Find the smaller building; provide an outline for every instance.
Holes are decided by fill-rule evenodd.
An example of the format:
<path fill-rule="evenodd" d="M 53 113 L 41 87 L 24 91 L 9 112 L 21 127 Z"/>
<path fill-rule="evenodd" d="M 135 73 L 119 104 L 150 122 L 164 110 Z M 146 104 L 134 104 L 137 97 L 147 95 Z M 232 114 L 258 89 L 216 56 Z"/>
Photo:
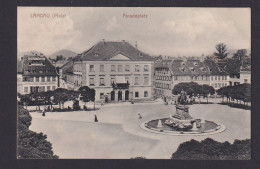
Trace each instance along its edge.
<path fill-rule="evenodd" d="M 211 86 L 216 90 L 222 87 L 228 86 L 230 81 L 229 74 L 214 61 L 215 60 L 209 59 L 205 59 L 203 63 L 209 71 L 210 72 L 209 85 Z"/>
<path fill-rule="evenodd" d="M 28 94 L 34 92 L 40 92 L 45 91 L 54 90 L 59 87 L 58 86 L 58 74 L 55 68 L 47 58 L 47 57 L 42 54 L 43 53 L 36 52 L 32 52 L 27 55 L 23 56 L 19 62 L 18 60 L 17 75 L 17 91 L 21 94 Z"/>
<path fill-rule="evenodd" d="M 247 83 L 251 84 L 251 66 L 246 66 L 248 67 L 241 67 L 240 74 L 240 84 Z"/>

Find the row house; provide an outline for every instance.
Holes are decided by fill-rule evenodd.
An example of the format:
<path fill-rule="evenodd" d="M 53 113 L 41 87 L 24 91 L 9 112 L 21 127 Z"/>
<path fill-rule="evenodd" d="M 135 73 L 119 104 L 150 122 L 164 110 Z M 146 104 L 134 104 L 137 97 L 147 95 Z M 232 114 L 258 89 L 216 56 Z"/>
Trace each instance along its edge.
<path fill-rule="evenodd" d="M 118 101 L 122 101 L 144 99 L 144 100 L 152 98 L 154 61 L 152 57 L 144 53 L 129 43 L 125 41 L 117 42 L 109 42 L 102 40 L 104 41 L 99 42 L 92 47 L 87 51 L 77 56 L 73 59 L 73 64 L 71 67 L 71 72 L 67 71 L 66 76 L 66 81 L 69 88 L 76 90 L 82 86 L 88 86 L 95 89 L 96 93 L 96 100 Z M 73 78 L 69 78 L 72 76 L 73 74 Z"/>
<path fill-rule="evenodd" d="M 28 94 L 34 92 L 38 92 L 54 90 L 58 87 L 58 74 L 55 68 L 47 58 L 42 53 L 36 52 L 32 52 L 22 57 L 17 66 L 17 91 L 22 94 Z"/>
<path fill-rule="evenodd" d="M 155 96 L 168 96 L 168 97 L 172 96 L 172 90 L 176 84 L 188 82 L 195 82 L 201 85 L 206 84 L 212 86 L 216 89 L 218 89 L 229 84 L 228 74 L 218 67 L 213 60 L 206 59 L 188 58 L 178 58 L 170 60 L 163 60 L 155 65 L 154 80 L 154 92 Z"/>

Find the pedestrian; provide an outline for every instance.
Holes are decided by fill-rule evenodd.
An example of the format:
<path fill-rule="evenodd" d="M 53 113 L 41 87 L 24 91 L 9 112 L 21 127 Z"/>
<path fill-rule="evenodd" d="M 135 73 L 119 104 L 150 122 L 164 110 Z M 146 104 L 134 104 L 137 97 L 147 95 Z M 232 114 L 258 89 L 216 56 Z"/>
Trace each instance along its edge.
<path fill-rule="evenodd" d="M 42 116 L 45 116 L 45 107 L 42 111 Z"/>
<path fill-rule="evenodd" d="M 142 117 L 140 113 L 138 113 L 139 117 L 137 118 L 142 119 Z"/>
<path fill-rule="evenodd" d="M 95 114 L 95 117 L 94 122 L 98 122 L 97 116 Z"/>

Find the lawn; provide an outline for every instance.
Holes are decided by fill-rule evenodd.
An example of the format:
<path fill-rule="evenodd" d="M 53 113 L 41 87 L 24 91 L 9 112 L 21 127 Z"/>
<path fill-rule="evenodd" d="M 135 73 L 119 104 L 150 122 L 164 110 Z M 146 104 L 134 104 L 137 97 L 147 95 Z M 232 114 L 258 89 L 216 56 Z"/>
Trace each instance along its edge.
<path fill-rule="evenodd" d="M 190 105 L 190 115 L 195 118 L 201 118 L 225 125 L 227 130 L 221 133 L 215 135 L 201 136 L 178 136 L 162 135 L 148 132 L 140 128 L 140 124 L 154 119 L 167 117 L 171 114 L 175 112 L 175 105 L 170 105 L 166 106 L 161 103 L 135 103 L 134 105 L 126 103 L 121 104 L 110 104 L 102 106 L 100 110 L 94 111 L 62 112 L 48 112 L 44 118 L 40 113 L 31 112 L 32 120 L 31 130 L 47 134 L 49 140 L 53 145 L 54 153 L 61 158 L 85 158 L 89 159 L 100 158 L 107 159 L 120 158 L 124 158 L 128 159 L 132 157 L 142 156 L 147 158 L 160 159 L 169 159 L 174 151 L 176 151 L 180 143 L 194 139 L 199 141 L 209 137 L 221 142 L 228 141 L 232 143 L 236 139 L 242 139 L 251 138 L 250 133 L 251 122 L 250 121 L 251 111 L 229 107 L 225 105 L 215 104 Z M 97 115 L 98 123 L 94 123 L 94 115 Z M 142 119 L 138 119 L 138 113 L 142 114 Z"/>

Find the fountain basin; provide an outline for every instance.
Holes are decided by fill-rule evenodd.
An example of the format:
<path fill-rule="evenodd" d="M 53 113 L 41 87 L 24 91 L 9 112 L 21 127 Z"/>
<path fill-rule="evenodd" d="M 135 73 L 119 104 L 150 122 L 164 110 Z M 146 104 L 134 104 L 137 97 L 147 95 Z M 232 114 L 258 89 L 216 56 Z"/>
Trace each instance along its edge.
<path fill-rule="evenodd" d="M 224 125 L 218 124 L 214 122 L 206 120 L 205 121 L 204 123 L 200 123 L 201 121 L 201 119 L 193 119 L 195 120 L 194 123 L 196 124 L 196 128 L 194 125 L 190 128 L 181 129 L 177 127 L 178 128 L 175 128 L 166 124 L 168 119 L 170 118 L 162 118 L 164 119 L 160 119 L 152 120 L 146 123 L 143 123 L 139 126 L 144 130 L 156 133 L 171 135 L 203 135 L 214 134 L 222 132 L 226 129 Z M 158 125 L 159 120 L 161 121 L 162 127 L 157 127 Z"/>

